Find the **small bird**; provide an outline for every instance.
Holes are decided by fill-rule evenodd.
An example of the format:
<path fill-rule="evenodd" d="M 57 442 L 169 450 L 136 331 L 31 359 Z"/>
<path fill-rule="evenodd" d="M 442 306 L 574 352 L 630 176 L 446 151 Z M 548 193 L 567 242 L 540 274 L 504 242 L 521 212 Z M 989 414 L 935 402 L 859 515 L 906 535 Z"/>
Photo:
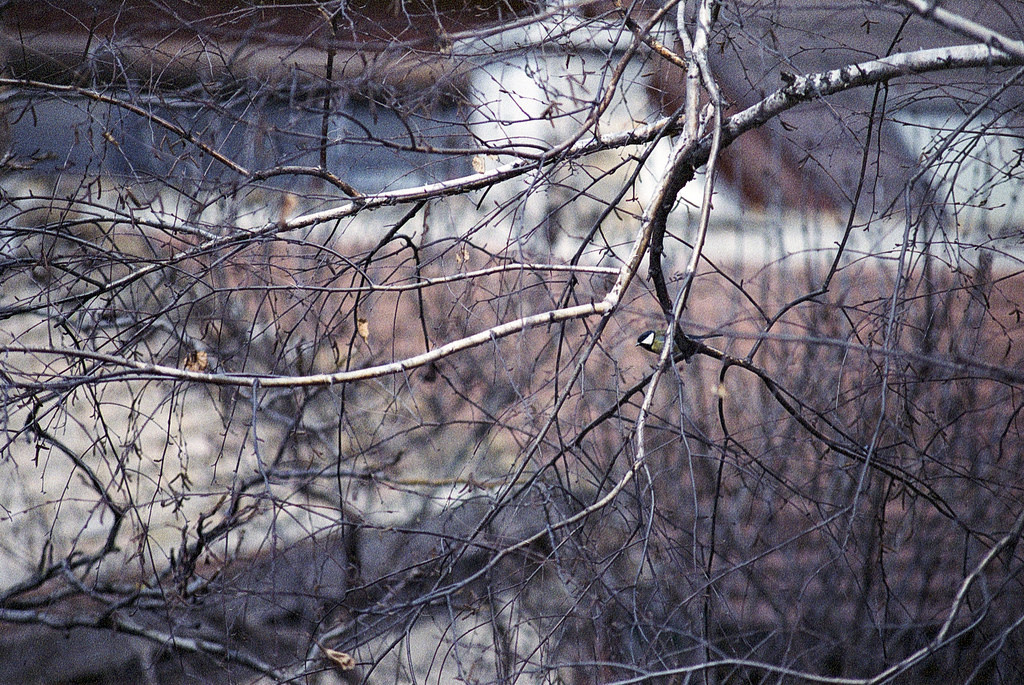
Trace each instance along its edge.
<path fill-rule="evenodd" d="M 646 350 L 656 354 L 660 354 L 664 347 L 665 339 L 666 335 L 662 332 L 651 330 L 647 330 L 637 338 L 636 345 Z"/>
<path fill-rule="evenodd" d="M 664 348 L 666 337 L 664 331 L 647 330 L 637 338 L 636 345 L 646 350 L 655 354 L 660 354 Z M 688 359 L 696 353 L 698 345 L 691 339 L 680 332 L 676 337 L 673 351 L 675 356 L 681 356 L 685 359 Z"/>

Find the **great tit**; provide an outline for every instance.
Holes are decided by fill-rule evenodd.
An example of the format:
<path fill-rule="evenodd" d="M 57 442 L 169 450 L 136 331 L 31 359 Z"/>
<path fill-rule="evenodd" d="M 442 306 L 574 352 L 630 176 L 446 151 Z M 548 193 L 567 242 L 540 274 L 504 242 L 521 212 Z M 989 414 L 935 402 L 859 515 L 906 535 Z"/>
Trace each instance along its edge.
<path fill-rule="evenodd" d="M 646 350 L 655 354 L 660 354 L 664 348 L 666 336 L 664 331 L 647 330 L 637 338 L 636 345 Z M 697 345 L 688 337 L 680 333 L 676 338 L 673 352 L 675 356 L 682 355 L 685 359 L 689 359 L 697 350 Z"/>
<path fill-rule="evenodd" d="M 637 338 L 636 345 L 648 351 L 656 354 L 660 354 L 664 347 L 666 337 L 663 331 L 648 330 L 643 333 Z"/>

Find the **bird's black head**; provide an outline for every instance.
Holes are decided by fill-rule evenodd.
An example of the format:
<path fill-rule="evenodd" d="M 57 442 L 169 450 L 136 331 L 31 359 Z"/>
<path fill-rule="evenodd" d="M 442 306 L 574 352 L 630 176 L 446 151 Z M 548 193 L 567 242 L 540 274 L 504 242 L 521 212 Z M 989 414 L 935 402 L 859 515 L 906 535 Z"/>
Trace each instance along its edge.
<path fill-rule="evenodd" d="M 647 350 L 657 352 L 657 348 L 662 347 L 656 343 L 658 343 L 658 335 L 656 331 L 652 330 L 648 330 L 641 334 L 637 339 L 636 346 L 639 346 Z"/>

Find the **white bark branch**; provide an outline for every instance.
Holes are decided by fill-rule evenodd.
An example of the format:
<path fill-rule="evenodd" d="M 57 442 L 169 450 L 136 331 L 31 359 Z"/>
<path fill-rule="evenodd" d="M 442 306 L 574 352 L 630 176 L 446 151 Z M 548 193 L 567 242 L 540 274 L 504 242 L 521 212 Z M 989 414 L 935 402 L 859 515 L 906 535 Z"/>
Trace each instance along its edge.
<path fill-rule="evenodd" d="M 628 263 L 621 268 L 615 285 L 600 302 L 548 311 L 501 324 L 413 357 L 360 370 L 309 376 L 272 377 L 201 373 L 74 349 L 51 349 L 5 346 L 0 351 L 19 353 L 50 353 L 92 358 L 126 368 L 133 373 L 118 372 L 88 379 L 92 381 L 108 381 L 143 376 L 221 385 L 246 386 L 257 382 L 263 387 L 285 387 L 331 385 L 405 372 L 455 353 L 540 325 L 612 312 L 638 268 L 650 239 L 648 224 L 637 235 Z M 743 133 L 808 100 L 910 74 L 962 68 L 1024 64 L 1023 60 L 985 45 L 966 45 L 916 51 L 846 66 L 826 72 L 796 77 L 794 81 L 752 106 L 726 119 L 720 128 L 723 147 Z M 180 252 L 168 261 L 151 264 L 82 295 L 66 298 L 77 303 L 124 286 L 165 266 L 243 240 L 269 236 L 351 216 L 365 209 L 453 194 L 481 188 L 535 169 L 536 162 L 515 162 L 490 171 L 438 183 L 358 198 L 333 209 L 304 215 L 282 224 L 272 224 L 258 231 L 241 230 Z M 580 156 L 611 148 L 648 143 L 662 135 L 671 121 L 667 118 L 626 132 L 607 135 L 573 145 L 572 156 Z M 688 146 L 672 165 L 702 166 L 712 154 L 714 136 L 708 135 L 694 146 Z M 26 308 L 11 307 L 0 309 L 0 319 L 21 312 Z"/>
<path fill-rule="evenodd" d="M 936 0 L 901 0 L 902 3 L 923 17 L 931 20 L 946 28 L 1000 50 L 1019 59 L 1024 59 L 1024 41 L 1013 39 L 987 27 L 941 7 Z"/>

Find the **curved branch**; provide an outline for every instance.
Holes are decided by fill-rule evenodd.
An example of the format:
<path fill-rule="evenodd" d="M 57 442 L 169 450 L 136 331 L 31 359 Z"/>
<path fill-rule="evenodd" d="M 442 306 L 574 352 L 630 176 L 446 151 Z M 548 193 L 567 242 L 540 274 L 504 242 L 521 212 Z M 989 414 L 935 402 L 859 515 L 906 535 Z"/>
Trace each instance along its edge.
<path fill-rule="evenodd" d="M 905 5 L 923 17 L 931 20 L 946 28 L 1014 56 L 1019 59 L 1024 59 L 1024 41 L 1011 38 L 953 12 L 939 7 L 936 0 L 929 2 L 922 0 L 900 0 Z"/>
<path fill-rule="evenodd" d="M 154 643 L 183 651 L 215 655 L 282 682 L 285 678 L 279 671 L 260 659 L 233 649 L 222 643 L 207 639 L 186 637 L 145 627 L 114 614 L 104 614 L 96 618 L 86 619 L 74 617 L 58 619 L 49 613 L 0 607 L 0 621 L 12 623 L 39 625 L 62 631 L 68 631 L 74 628 L 113 629 L 118 632 L 142 638 Z"/>
<path fill-rule="evenodd" d="M 260 388 L 304 387 L 329 386 L 401 373 L 423 366 L 464 350 L 538 326 L 574 319 L 604 314 L 613 308 L 611 300 L 607 297 L 600 302 L 552 310 L 510 321 L 443 345 L 424 353 L 389 363 L 352 371 L 304 376 L 275 376 L 205 373 L 161 365 L 138 362 L 113 355 L 78 349 L 6 345 L 0 347 L 0 353 L 53 354 L 90 359 L 125 368 L 127 371 L 102 374 L 64 381 L 69 384 L 121 381 L 143 377 L 195 382 L 220 386 L 247 387 L 258 381 Z"/>
<path fill-rule="evenodd" d="M 906 75 L 967 68 L 1024 65 L 1024 59 L 1015 57 L 984 44 L 975 44 L 914 51 L 859 63 L 820 73 L 795 77 L 793 82 L 777 90 L 757 103 L 725 119 L 722 129 L 723 148 L 740 136 L 803 102 L 859 87 L 883 82 Z M 678 116 L 670 116 L 624 132 L 602 135 L 575 144 L 568 150 L 546 155 L 540 160 L 516 161 L 483 172 L 412 188 L 368 195 L 331 209 L 299 216 L 285 223 L 284 230 L 301 228 L 350 216 L 363 209 L 465 193 L 531 172 L 544 165 L 621 147 L 649 143 L 667 132 L 678 133 Z M 711 152 L 712 135 L 705 135 L 683 161 L 696 168 L 707 162 Z M 676 173 L 682 179 L 687 180 L 686 171 L 692 177 L 692 169 L 681 168 Z"/>

